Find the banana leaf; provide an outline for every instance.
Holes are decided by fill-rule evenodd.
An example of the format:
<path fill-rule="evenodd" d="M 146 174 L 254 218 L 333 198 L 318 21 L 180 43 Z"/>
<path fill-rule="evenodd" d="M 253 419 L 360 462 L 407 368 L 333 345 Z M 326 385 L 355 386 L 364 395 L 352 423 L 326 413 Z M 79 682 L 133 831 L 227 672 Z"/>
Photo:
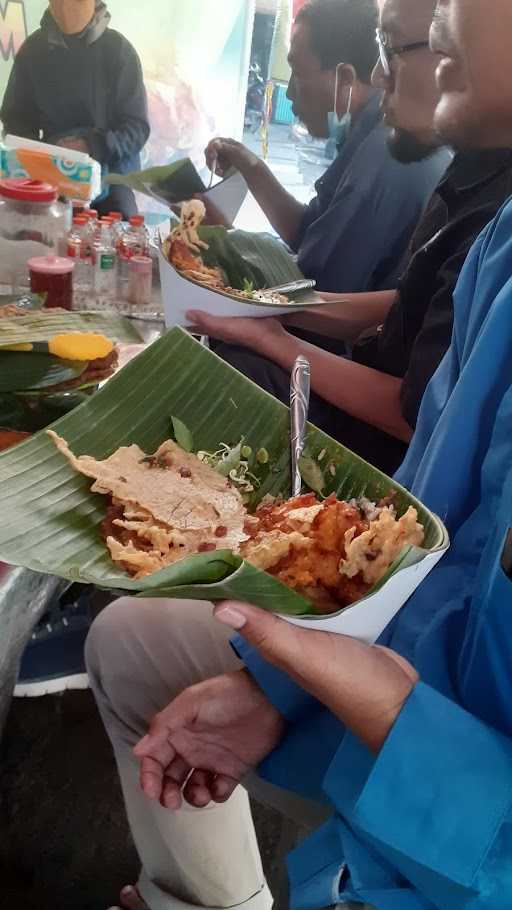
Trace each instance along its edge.
<path fill-rule="evenodd" d="M 173 205 L 192 198 L 197 194 L 203 193 L 207 189 L 197 170 L 189 158 L 185 158 L 168 165 L 155 167 L 125 175 L 112 173 L 105 177 L 105 183 L 112 185 L 122 185 L 149 196 L 169 205 Z"/>
<path fill-rule="evenodd" d="M 199 554 L 142 580 L 133 580 L 112 563 L 98 530 L 106 512 L 105 498 L 90 493 L 90 481 L 75 472 L 43 431 L 0 457 L 0 561 L 115 591 L 143 595 L 208 599 L 243 598 L 265 608 L 298 617 L 312 611 L 309 603 L 265 573 L 253 568 L 228 551 Z M 78 455 L 87 453 L 105 459 L 120 446 L 136 442 L 149 454 L 171 435 L 171 417 L 179 418 L 192 433 L 195 450 L 215 451 L 221 442 L 235 446 L 241 439 L 256 452 L 264 446 L 269 457 L 261 467 L 257 499 L 269 494 L 290 496 L 289 433 L 289 410 L 191 338 L 178 327 L 161 338 L 115 376 L 95 396 L 52 425 Z M 425 548 L 409 548 L 406 558 L 418 560 L 446 545 L 446 533 L 441 522 L 402 488 L 310 424 L 307 443 L 309 457 L 319 457 L 326 474 L 325 494 L 335 491 L 344 499 L 365 495 L 375 501 L 394 491 L 396 507 L 401 514 L 413 503 L 425 528 Z"/>
<path fill-rule="evenodd" d="M 33 352 L 29 353 L 0 351 L 0 394 L 30 390 L 42 390 L 79 378 L 89 365 L 85 362 L 64 361 L 50 354 Z"/>
<path fill-rule="evenodd" d="M 282 241 L 269 234 L 227 229 L 220 226 L 199 227 L 199 236 L 209 247 L 201 251 L 201 258 L 208 267 L 221 268 L 227 287 L 241 291 L 248 289 L 262 290 L 303 281 L 304 277 L 292 255 Z M 202 294 L 230 297 L 246 307 L 252 307 L 283 310 L 283 303 L 269 303 L 248 299 L 242 300 L 229 292 L 205 286 L 176 272 L 181 281 L 202 288 Z M 290 304 L 295 307 L 319 306 L 322 302 L 312 289 L 285 292 Z M 162 285 L 165 306 L 167 306 L 166 293 L 174 298 L 171 310 L 175 308 L 177 288 L 173 288 L 164 271 Z M 209 311 L 208 300 L 197 298 L 196 305 Z M 173 266 L 161 259 L 161 270 L 171 270 L 175 273 Z"/>
<path fill-rule="evenodd" d="M 246 282 L 250 282 L 256 290 L 296 281 L 304 278 L 294 259 L 281 241 L 271 235 L 263 233 L 258 234 L 239 230 L 228 230 L 219 226 L 213 227 L 201 227 L 198 232 L 202 240 L 208 244 L 208 250 L 201 250 L 201 257 L 208 267 L 220 267 L 224 272 L 230 286 L 243 291 Z"/>
<path fill-rule="evenodd" d="M 93 313 L 52 313 L 50 310 L 31 313 L 23 316 L 0 319 L 0 347 L 24 343 L 46 342 L 58 334 L 69 332 L 95 332 L 103 334 L 118 343 L 140 343 L 141 339 L 136 329 L 128 319 L 116 315 Z"/>
<path fill-rule="evenodd" d="M 195 166 L 189 158 L 185 158 L 168 165 L 154 167 L 124 175 L 115 173 L 109 174 L 105 177 L 105 184 L 126 186 L 166 205 L 172 206 L 191 199 L 198 194 L 203 194 L 209 192 L 207 188 Z M 223 180 L 229 179 L 236 171 L 232 168 L 225 175 Z"/>

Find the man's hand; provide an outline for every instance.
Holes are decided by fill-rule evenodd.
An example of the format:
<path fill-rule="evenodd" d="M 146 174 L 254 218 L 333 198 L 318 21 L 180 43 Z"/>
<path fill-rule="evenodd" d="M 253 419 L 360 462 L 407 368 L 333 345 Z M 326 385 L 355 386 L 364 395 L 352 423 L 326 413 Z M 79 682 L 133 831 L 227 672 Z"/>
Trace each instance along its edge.
<path fill-rule="evenodd" d="M 225 802 L 246 774 L 257 766 L 260 762 L 279 742 L 284 730 L 284 720 L 245 669 L 194 685 L 179 696 L 152 721 L 148 735 L 134 748 L 135 755 L 141 762 L 141 786 L 146 795 L 171 810 L 178 810 L 182 803 L 181 790 L 186 801 L 197 808 L 205 807 L 210 801 Z"/>
<path fill-rule="evenodd" d="M 214 614 L 218 620 L 239 632 L 254 645 L 266 660 L 285 672 L 304 689 L 325 705 L 375 753 L 380 751 L 405 702 L 419 679 L 416 669 L 397 653 L 377 646 L 370 647 L 354 639 L 339 634 L 319 632 L 298 628 L 270 613 L 245 604 L 225 603 L 216 607 Z"/>
<path fill-rule="evenodd" d="M 205 155 L 207 166 L 212 172 L 215 167 L 215 173 L 222 178 L 228 170 L 233 167 L 237 169 L 244 177 L 253 168 L 257 166 L 260 162 L 259 158 L 241 143 L 231 139 L 223 138 L 216 138 L 211 141 L 205 150 Z"/>
<path fill-rule="evenodd" d="M 89 148 L 85 139 L 77 136 L 68 136 L 60 139 L 57 143 L 58 146 L 67 149 L 81 152 L 89 154 Z"/>
<path fill-rule="evenodd" d="M 232 344 L 240 344 L 262 354 L 271 354 L 275 344 L 282 344 L 284 340 L 290 337 L 277 318 L 217 317 L 199 310 L 189 310 L 186 315 L 188 325 L 196 333 L 214 338 Z"/>

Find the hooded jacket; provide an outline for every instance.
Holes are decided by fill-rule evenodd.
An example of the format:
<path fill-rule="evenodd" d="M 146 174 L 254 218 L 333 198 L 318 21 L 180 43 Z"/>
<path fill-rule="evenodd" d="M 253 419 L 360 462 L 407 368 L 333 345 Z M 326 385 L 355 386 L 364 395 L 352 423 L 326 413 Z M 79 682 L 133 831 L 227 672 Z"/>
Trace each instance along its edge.
<path fill-rule="evenodd" d="M 56 144 L 63 136 L 80 136 L 86 140 L 91 154 L 105 168 L 124 173 L 140 168 L 139 154 L 149 136 L 147 101 L 140 61 L 134 48 L 120 33 L 109 28 L 110 15 L 105 4 L 98 0 L 93 18 L 80 35 L 64 35 L 48 9 L 43 16 L 40 28 L 28 38 L 18 52 L 13 66 L 0 113 L 6 133 Z"/>

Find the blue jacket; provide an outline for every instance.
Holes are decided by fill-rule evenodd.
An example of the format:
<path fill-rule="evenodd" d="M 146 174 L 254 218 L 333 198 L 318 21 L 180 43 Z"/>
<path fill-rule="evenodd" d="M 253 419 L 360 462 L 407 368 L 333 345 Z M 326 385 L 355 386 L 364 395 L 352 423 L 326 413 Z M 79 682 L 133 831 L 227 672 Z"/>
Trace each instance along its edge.
<path fill-rule="evenodd" d="M 395 288 L 402 273 L 410 241 L 427 204 L 451 159 L 448 149 L 441 149 L 424 161 L 405 165 L 399 163 L 392 158 L 387 145 L 389 132 L 383 124 L 379 108 L 381 96 L 375 95 L 368 103 L 355 122 L 352 130 L 334 162 L 316 185 L 316 196 L 307 208 L 299 233 L 293 246 L 298 255 L 298 263 L 305 276 L 316 279 L 318 290 L 337 292 L 369 291 Z"/>
<path fill-rule="evenodd" d="M 500 561 L 512 523 L 512 205 L 510 201 L 474 245 L 455 292 L 455 326 L 452 346 L 426 391 L 413 444 L 398 478 L 446 520 L 452 536 L 452 548 L 387 630 L 382 641 L 410 659 L 422 678 L 407 701 L 378 757 L 374 756 L 321 705 L 268 665 L 241 639 L 236 646 L 259 683 L 290 721 L 287 736 L 262 767 L 262 774 L 278 784 L 332 804 L 333 817 L 294 853 L 289 861 L 293 910 L 325 907 L 341 899 L 366 901 L 379 910 L 511 910 L 512 898 L 512 584 Z M 346 863 L 349 874 L 340 896 L 340 873 Z"/>

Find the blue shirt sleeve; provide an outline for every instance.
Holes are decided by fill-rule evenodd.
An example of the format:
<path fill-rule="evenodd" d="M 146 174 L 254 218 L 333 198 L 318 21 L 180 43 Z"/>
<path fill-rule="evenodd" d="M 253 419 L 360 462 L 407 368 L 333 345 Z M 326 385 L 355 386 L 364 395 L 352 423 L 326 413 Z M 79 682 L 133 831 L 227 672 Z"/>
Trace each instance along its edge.
<path fill-rule="evenodd" d="M 379 756 L 361 760 L 361 744 L 347 734 L 326 776 L 325 789 L 340 813 L 349 813 L 352 822 L 399 872 L 437 907 L 447 910 L 495 910 L 509 906 L 512 884 L 510 849 L 512 845 L 512 741 L 431 688 L 419 683 L 404 707 Z M 363 767 L 367 765 L 364 781 L 353 775 L 354 762 Z M 359 783 L 351 792 L 347 780 Z"/>

